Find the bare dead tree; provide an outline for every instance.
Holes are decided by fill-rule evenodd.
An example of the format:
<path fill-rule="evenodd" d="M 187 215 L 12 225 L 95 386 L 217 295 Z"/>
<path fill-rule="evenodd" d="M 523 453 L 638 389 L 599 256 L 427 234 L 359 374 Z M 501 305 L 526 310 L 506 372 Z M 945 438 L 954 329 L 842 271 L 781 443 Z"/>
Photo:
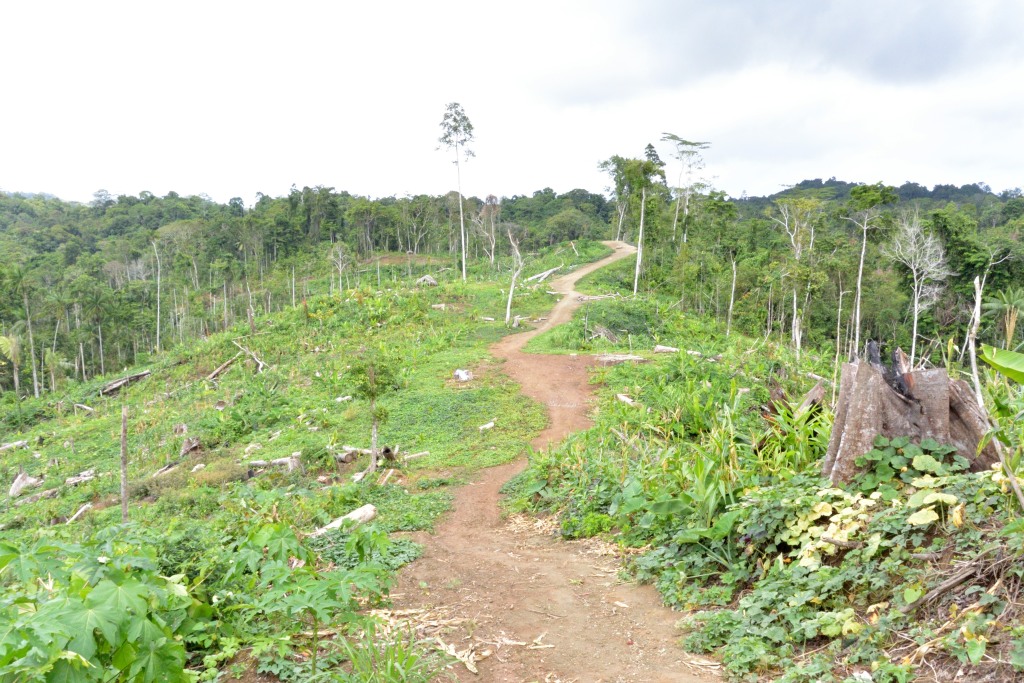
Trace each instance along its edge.
<path fill-rule="evenodd" d="M 891 242 L 883 248 L 883 253 L 909 270 L 912 278 L 912 338 L 910 360 L 910 367 L 915 367 L 919 317 L 921 312 L 928 309 L 937 299 L 942 290 L 942 284 L 951 273 L 948 267 L 943 246 L 938 238 L 924 230 L 918 215 L 916 213 L 903 215 L 899 220 L 896 234 Z"/>

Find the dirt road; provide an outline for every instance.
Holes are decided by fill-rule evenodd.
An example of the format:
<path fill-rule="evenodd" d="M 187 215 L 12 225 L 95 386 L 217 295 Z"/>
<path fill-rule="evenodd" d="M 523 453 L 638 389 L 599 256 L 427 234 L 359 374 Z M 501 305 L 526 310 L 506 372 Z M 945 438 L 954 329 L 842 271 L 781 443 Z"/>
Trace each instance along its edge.
<path fill-rule="evenodd" d="M 426 545 L 425 555 L 402 571 L 396 591 L 396 609 L 436 608 L 449 617 L 465 619 L 460 630 L 445 637 L 461 651 L 474 643 L 478 651 L 490 650 L 493 654 L 477 664 L 478 676 L 459 665 L 455 670 L 460 681 L 578 683 L 694 683 L 716 679 L 701 662 L 679 649 L 674 624 L 679 616 L 662 606 L 654 588 L 620 583 L 617 579 L 617 560 L 602 543 L 560 541 L 545 524 L 522 519 L 503 520 L 498 506 L 500 486 L 526 466 L 525 458 L 509 464 L 479 472 L 475 481 L 457 490 L 454 508 L 434 534 L 417 536 Z M 579 304 L 573 285 L 584 275 L 636 251 L 627 244 L 609 242 L 614 254 L 552 282 L 551 289 L 564 294 L 541 327 L 506 337 L 492 347 L 492 353 L 504 362 L 502 370 L 522 386 L 522 392 L 547 405 L 551 423 L 531 444 L 541 450 L 572 432 L 589 427 L 588 410 L 590 357 L 524 354 L 521 349 L 530 338 L 569 319 Z"/>

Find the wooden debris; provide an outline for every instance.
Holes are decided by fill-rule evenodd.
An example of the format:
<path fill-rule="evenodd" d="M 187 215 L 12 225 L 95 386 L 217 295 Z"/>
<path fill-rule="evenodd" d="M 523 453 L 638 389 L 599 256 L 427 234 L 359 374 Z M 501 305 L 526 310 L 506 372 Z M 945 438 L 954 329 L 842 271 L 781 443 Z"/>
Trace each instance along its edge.
<path fill-rule="evenodd" d="M 453 374 L 453 378 L 457 381 L 464 382 L 472 380 L 474 376 L 472 372 L 467 370 L 461 369 L 456 369 Z"/>
<path fill-rule="evenodd" d="M 43 482 L 42 478 L 33 477 L 21 471 L 14 480 L 11 486 L 8 494 L 10 498 L 15 498 L 19 496 L 23 490 L 40 486 Z"/>
<path fill-rule="evenodd" d="M 598 295 L 581 295 L 577 297 L 577 301 L 592 301 L 608 299 L 613 298 L 619 298 L 619 296 L 616 292 L 612 294 Z"/>
<path fill-rule="evenodd" d="M 184 440 L 178 456 L 182 457 L 192 451 L 200 448 L 200 441 L 198 437 L 188 437 Z"/>
<path fill-rule="evenodd" d="M 154 472 L 151 476 L 152 478 L 156 478 L 170 473 L 178 468 L 178 462 L 168 464 Z"/>
<path fill-rule="evenodd" d="M 297 452 L 288 457 L 269 460 L 252 460 L 245 464 L 251 467 L 286 467 L 289 472 L 297 469 L 301 469 L 301 465 L 300 452 Z"/>
<path fill-rule="evenodd" d="M 487 322 L 494 322 L 495 318 L 487 316 L 483 316 L 482 318 L 481 316 L 481 320 Z"/>
<path fill-rule="evenodd" d="M 90 413 L 95 411 L 94 409 L 84 404 L 78 403 L 74 403 L 73 407 L 76 411 L 80 409 Z"/>
<path fill-rule="evenodd" d="M 433 304 L 432 303 L 431 308 L 437 310 L 442 310 L 442 311 L 447 309 L 447 304 L 445 303 L 439 303 L 437 304 Z"/>
<path fill-rule="evenodd" d="M 198 463 L 191 469 L 191 473 L 195 473 L 202 470 L 203 469 L 205 469 L 206 465 L 205 463 Z"/>
<path fill-rule="evenodd" d="M 637 403 L 633 399 L 626 395 L 621 393 L 616 395 L 616 399 L 621 402 L 631 406 Z"/>
<path fill-rule="evenodd" d="M 404 456 L 403 460 L 408 461 L 417 458 L 429 455 L 430 454 L 429 450 L 420 452 Z"/>
<path fill-rule="evenodd" d="M 329 531 L 340 528 L 347 522 L 353 522 L 352 527 L 371 521 L 376 517 L 377 511 L 376 507 L 371 504 L 367 504 L 352 511 L 343 516 L 339 517 L 328 524 L 319 528 L 308 535 L 311 537 L 317 537 Z"/>
<path fill-rule="evenodd" d="M 590 341 L 598 338 L 602 338 L 614 344 L 619 342 L 619 337 L 611 330 L 599 324 L 595 324 L 593 328 L 593 332 L 590 337 Z"/>
<path fill-rule="evenodd" d="M 28 440 L 20 440 L 20 441 L 12 442 L 0 446 L 0 452 L 21 448 L 28 448 Z"/>
<path fill-rule="evenodd" d="M 418 286 L 428 286 L 433 287 L 438 286 L 438 283 L 435 278 L 434 278 L 428 274 L 421 277 L 414 282 Z"/>
<path fill-rule="evenodd" d="M 73 487 L 83 483 L 86 483 L 96 478 L 95 470 L 90 469 L 84 471 L 79 474 L 66 479 L 64 485 L 69 487 Z"/>
<path fill-rule="evenodd" d="M 535 280 L 539 283 L 544 281 L 548 277 L 555 272 L 561 269 L 564 264 L 548 270 L 537 274 L 525 279 L 524 282 L 525 283 L 531 282 Z"/>
<path fill-rule="evenodd" d="M 14 505 L 16 506 L 20 506 L 33 503 L 43 499 L 55 497 L 60 492 L 61 488 L 57 486 L 57 488 L 50 489 L 22 498 L 15 500 Z"/>
<path fill-rule="evenodd" d="M 604 366 L 610 366 L 628 362 L 637 363 L 642 363 L 647 362 L 648 359 L 638 356 L 630 354 L 604 354 L 596 357 L 598 364 Z"/>
<path fill-rule="evenodd" d="M 495 425 L 494 420 L 478 427 L 481 434 L 486 430 L 492 429 Z"/>
<path fill-rule="evenodd" d="M 337 397 L 334 402 L 341 403 L 348 402 L 352 400 L 354 398 L 350 395 L 346 395 L 346 396 Z"/>
<path fill-rule="evenodd" d="M 675 347 L 661 345 L 656 345 L 653 350 L 654 353 L 677 353 L 681 350 Z"/>
<path fill-rule="evenodd" d="M 123 377 L 108 383 L 99 391 L 103 395 L 110 395 L 115 393 L 125 386 L 131 383 L 142 379 L 150 375 L 151 371 L 148 370 Z"/>
<path fill-rule="evenodd" d="M 236 340 L 232 340 L 233 344 L 252 358 L 256 362 L 258 367 L 257 372 L 261 373 L 270 366 L 260 359 L 254 352 L 238 343 Z"/>
<path fill-rule="evenodd" d="M 231 366 L 237 359 L 243 355 L 242 350 L 235 354 L 235 355 L 212 371 L 206 378 L 207 381 L 212 381 L 218 377 L 223 372 Z"/>
<path fill-rule="evenodd" d="M 93 507 L 93 503 L 84 503 L 78 510 L 74 515 L 67 520 L 66 524 L 70 524 L 73 522 L 78 520 L 82 515 Z"/>
<path fill-rule="evenodd" d="M 819 380 L 814 387 L 805 394 L 801 402 L 797 407 L 793 414 L 800 415 L 808 411 L 813 407 L 820 406 L 824 399 L 825 393 L 823 380 Z"/>
<path fill-rule="evenodd" d="M 687 354 L 699 359 L 705 360 L 709 362 L 718 362 L 722 360 L 723 356 L 722 354 L 718 354 L 714 356 L 707 356 L 700 352 L 695 350 L 687 350 L 686 352 Z"/>

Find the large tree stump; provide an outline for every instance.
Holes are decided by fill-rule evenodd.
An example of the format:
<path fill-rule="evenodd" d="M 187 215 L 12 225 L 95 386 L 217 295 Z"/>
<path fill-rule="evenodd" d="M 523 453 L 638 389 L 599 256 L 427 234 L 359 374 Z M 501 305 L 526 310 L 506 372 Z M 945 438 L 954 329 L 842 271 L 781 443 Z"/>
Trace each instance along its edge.
<path fill-rule="evenodd" d="M 978 454 L 978 444 L 988 430 L 988 422 L 967 384 L 960 380 L 951 380 L 944 369 L 916 370 L 887 379 L 880 365 L 859 360 L 843 365 L 832 433 L 822 471 L 833 483 L 848 482 L 858 470 L 854 460 L 873 448 L 874 441 L 879 435 L 889 438 L 906 436 L 917 442 L 928 438 L 955 447 L 958 453 L 969 461 L 972 471 L 986 470 L 999 460 L 991 442 Z"/>

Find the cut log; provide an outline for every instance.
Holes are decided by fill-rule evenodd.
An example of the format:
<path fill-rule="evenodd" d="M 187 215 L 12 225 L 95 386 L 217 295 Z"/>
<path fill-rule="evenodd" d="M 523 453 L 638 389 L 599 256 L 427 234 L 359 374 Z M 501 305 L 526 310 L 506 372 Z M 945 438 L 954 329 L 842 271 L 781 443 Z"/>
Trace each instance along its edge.
<path fill-rule="evenodd" d="M 211 381 L 215 379 L 223 372 L 231 366 L 237 359 L 243 355 L 243 351 L 240 351 L 231 358 L 219 366 L 206 377 L 207 381 Z"/>
<path fill-rule="evenodd" d="M 21 471 L 14 480 L 9 491 L 9 498 L 17 498 L 25 489 L 38 487 L 43 483 L 43 479 L 31 476 Z"/>
<path fill-rule="evenodd" d="M 630 354 L 604 354 L 596 357 L 598 364 L 604 366 L 609 366 L 616 365 L 628 362 L 635 363 L 646 363 L 648 359 L 638 356 Z"/>
<path fill-rule="evenodd" d="M 656 345 L 653 350 L 654 353 L 678 353 L 679 349 L 675 347 L 666 346 L 662 345 Z"/>
<path fill-rule="evenodd" d="M 101 390 L 101 395 L 110 395 L 115 393 L 125 386 L 129 384 L 149 376 L 152 372 L 148 370 L 126 376 L 110 382 L 105 385 Z"/>
<path fill-rule="evenodd" d="M 19 440 L 21 441 L 11 442 L 6 444 L 0 445 L 0 452 L 21 448 L 27 448 L 28 444 L 28 440 Z"/>
<path fill-rule="evenodd" d="M 285 458 L 280 458 L 272 460 L 253 460 L 246 463 L 249 467 L 286 467 L 289 472 L 297 469 L 301 469 L 301 464 L 300 453 L 294 453 L 290 456 Z"/>
<path fill-rule="evenodd" d="M 424 275 L 415 281 L 416 286 L 427 286 L 434 287 L 439 285 L 436 279 L 429 275 Z"/>
<path fill-rule="evenodd" d="M 959 454 L 968 460 L 973 471 L 987 470 L 999 459 L 991 441 L 978 453 L 978 445 L 988 430 L 988 424 L 971 391 L 964 382 L 950 380 L 944 369 L 915 370 L 901 375 L 897 374 L 888 381 L 878 365 L 858 360 L 843 365 L 833 428 L 822 471 L 833 483 L 848 482 L 857 472 L 856 459 L 873 448 L 874 441 L 879 435 L 889 438 L 908 436 L 915 442 L 928 438 L 953 446 Z"/>
<path fill-rule="evenodd" d="M 351 528 L 372 520 L 376 517 L 377 511 L 376 507 L 371 504 L 368 504 L 354 510 L 347 514 L 334 520 L 328 524 L 315 530 L 308 535 L 311 537 L 317 537 L 329 531 L 341 528 L 347 522 L 351 522 Z"/>

